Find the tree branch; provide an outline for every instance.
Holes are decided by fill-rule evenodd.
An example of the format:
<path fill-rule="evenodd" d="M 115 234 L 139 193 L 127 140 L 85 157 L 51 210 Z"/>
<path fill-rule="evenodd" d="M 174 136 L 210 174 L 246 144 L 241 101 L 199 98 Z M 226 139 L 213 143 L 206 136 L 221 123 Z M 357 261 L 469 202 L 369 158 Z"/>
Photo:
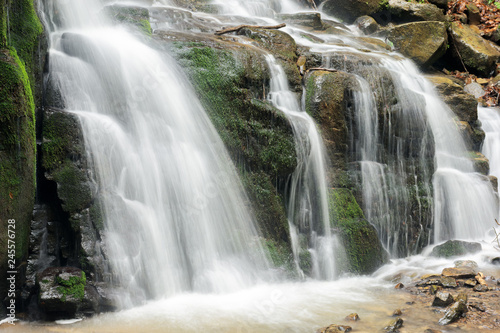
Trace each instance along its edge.
<path fill-rule="evenodd" d="M 287 25 L 284 23 L 281 24 L 272 26 L 265 26 L 245 25 L 240 25 L 235 27 L 225 28 L 221 30 L 216 31 L 214 35 L 221 35 L 226 33 L 238 31 L 244 28 L 251 28 L 270 29 L 279 29 L 284 27 Z"/>

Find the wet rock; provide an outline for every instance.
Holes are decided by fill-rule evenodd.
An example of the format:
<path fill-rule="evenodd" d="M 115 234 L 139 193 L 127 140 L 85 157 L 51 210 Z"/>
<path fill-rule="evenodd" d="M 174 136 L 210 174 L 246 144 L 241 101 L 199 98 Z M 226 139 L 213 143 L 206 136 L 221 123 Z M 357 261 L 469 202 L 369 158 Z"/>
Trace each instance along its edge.
<path fill-rule="evenodd" d="M 441 325 L 447 325 L 458 320 L 459 319 L 468 311 L 467 308 L 467 299 L 463 297 L 461 297 L 446 310 L 445 315 L 437 322 Z"/>
<path fill-rule="evenodd" d="M 469 253 L 475 253 L 481 251 L 482 248 L 480 243 L 460 241 L 458 240 L 450 240 L 442 244 L 434 247 L 431 253 L 432 256 L 449 258 L 450 257 L 463 255 Z"/>
<path fill-rule="evenodd" d="M 451 0 L 429 0 L 429 2 L 435 5 L 440 8 L 447 9 L 448 3 L 449 2 L 453 1 Z"/>
<path fill-rule="evenodd" d="M 388 0 L 388 9 L 390 13 L 390 17 L 391 21 L 398 23 L 404 23 L 416 21 L 436 21 L 445 22 L 445 16 L 442 9 L 439 8 L 433 4 L 416 2 L 409 2 L 405 0 Z"/>
<path fill-rule="evenodd" d="M 349 24 L 353 23 L 356 19 L 358 17 L 372 14 L 384 8 L 380 0 L 325 0 L 323 6 L 323 10 L 330 15 L 331 15 L 345 21 Z"/>
<path fill-rule="evenodd" d="M 441 307 L 446 307 L 453 303 L 455 301 L 454 300 L 451 294 L 447 292 L 437 292 L 433 301 L 432 306 Z"/>
<path fill-rule="evenodd" d="M 485 312 L 486 310 L 486 308 L 482 302 L 470 302 L 469 305 L 470 307 L 475 309 L 481 312 Z"/>
<path fill-rule="evenodd" d="M 458 261 L 454 261 L 455 268 L 456 267 L 458 268 L 463 267 L 468 267 L 476 271 L 478 270 L 478 265 L 475 261 L 469 260 L 456 260 Z"/>
<path fill-rule="evenodd" d="M 104 8 L 105 13 L 110 17 L 116 22 L 122 24 L 128 25 L 134 27 L 147 34 L 151 35 L 152 31 L 149 20 L 149 12 L 147 8 L 138 6 L 133 6 L 118 4 L 112 4 L 114 5 L 109 5 Z"/>
<path fill-rule="evenodd" d="M 443 276 L 452 277 L 458 279 L 463 279 L 472 278 L 476 276 L 476 271 L 468 267 L 462 267 L 458 268 L 447 268 L 443 269 L 442 274 Z"/>
<path fill-rule="evenodd" d="M 475 171 L 484 175 L 488 175 L 490 167 L 488 158 L 481 153 L 480 152 L 472 151 L 474 152 L 469 152 L 469 155 L 470 159 L 473 163 Z"/>
<path fill-rule="evenodd" d="M 476 284 L 473 288 L 474 291 L 477 292 L 485 292 L 489 291 L 489 289 L 487 285 L 483 284 Z"/>
<path fill-rule="evenodd" d="M 383 32 L 393 44 L 395 49 L 421 66 L 426 67 L 431 65 L 445 54 L 447 48 L 448 40 L 445 23 L 433 21 L 431 22 L 413 22 L 400 25 L 391 28 Z"/>
<path fill-rule="evenodd" d="M 453 56 L 457 59 L 461 59 L 468 69 L 479 75 L 490 76 L 493 72 L 495 70 L 496 64 L 500 59 L 500 49 L 493 43 L 484 39 L 475 32 L 469 26 L 460 24 L 453 22 L 449 29 L 450 34 L 452 37 L 451 42 L 455 45 L 451 48 Z"/>
<path fill-rule="evenodd" d="M 323 30 L 324 28 L 323 22 L 321 19 L 321 14 L 317 12 L 312 13 L 305 13 L 283 14 L 278 14 L 277 17 L 278 20 L 295 25 L 312 28 L 316 30 Z"/>
<path fill-rule="evenodd" d="M 318 329 L 316 332 L 317 333 L 327 333 L 344 332 L 348 332 L 352 331 L 352 327 L 344 325 L 330 325 L 330 326 Z"/>
<path fill-rule="evenodd" d="M 468 24 L 478 26 L 481 22 L 481 15 L 480 11 L 477 6 L 473 3 L 468 3 L 466 6 L 467 10 Z"/>
<path fill-rule="evenodd" d="M 351 321 L 356 321 L 360 320 L 360 318 L 358 314 L 356 313 L 351 313 L 353 314 L 349 314 L 345 319 Z"/>
<path fill-rule="evenodd" d="M 492 264 L 496 265 L 500 265 L 500 257 L 496 257 L 492 259 L 491 262 Z"/>
<path fill-rule="evenodd" d="M 430 285 L 429 288 L 429 292 L 431 295 L 435 295 L 438 291 L 442 290 L 442 286 L 434 285 Z"/>
<path fill-rule="evenodd" d="M 423 332 L 426 333 L 442 333 L 442 331 L 438 330 L 431 329 L 427 329 Z"/>
<path fill-rule="evenodd" d="M 405 287 L 403 283 L 398 283 L 395 287 L 395 289 L 403 289 Z"/>
<path fill-rule="evenodd" d="M 392 320 L 384 329 L 385 331 L 390 332 L 398 332 L 398 329 L 402 327 L 403 327 L 404 322 L 403 319 L 399 318 Z"/>
<path fill-rule="evenodd" d="M 396 309 L 393 313 L 392 316 L 394 317 L 403 315 L 402 314 L 402 313 L 401 309 Z"/>
<path fill-rule="evenodd" d="M 442 277 L 440 283 L 441 281 L 441 285 L 446 288 L 456 288 L 457 286 L 457 281 L 452 277 Z"/>
<path fill-rule="evenodd" d="M 471 82 L 464 87 L 464 91 L 475 97 L 476 99 L 483 96 L 485 93 L 485 92 L 481 85 L 476 82 Z"/>
<path fill-rule="evenodd" d="M 439 94 L 444 101 L 451 109 L 453 111 L 460 121 L 464 121 L 471 124 L 476 121 L 478 117 L 477 112 L 477 100 L 472 96 L 464 91 L 462 86 L 452 78 L 444 76 L 426 76 L 435 86 Z"/>
<path fill-rule="evenodd" d="M 365 15 L 356 19 L 354 23 L 363 33 L 368 35 L 372 34 L 376 32 L 380 29 L 380 27 L 376 21 L 375 19 L 370 16 Z"/>
<path fill-rule="evenodd" d="M 471 287 L 471 288 L 476 286 L 478 282 L 477 281 L 476 279 L 467 279 L 464 283 L 465 286 L 470 287 Z"/>
<path fill-rule="evenodd" d="M 73 267 L 50 267 L 45 270 L 37 277 L 37 281 L 39 288 L 38 302 L 41 309 L 46 313 L 59 315 L 63 313 L 69 316 L 73 316 L 77 313 L 94 313 L 98 311 L 99 297 L 94 288 L 87 285 L 85 273 L 80 269 Z"/>

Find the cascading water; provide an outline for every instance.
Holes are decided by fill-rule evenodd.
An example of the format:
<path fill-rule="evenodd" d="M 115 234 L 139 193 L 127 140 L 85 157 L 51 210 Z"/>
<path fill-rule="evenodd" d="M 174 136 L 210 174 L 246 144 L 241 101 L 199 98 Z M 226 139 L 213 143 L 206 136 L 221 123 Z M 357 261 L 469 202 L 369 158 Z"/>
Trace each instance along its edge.
<path fill-rule="evenodd" d="M 300 268 L 300 259 L 306 250 L 310 252 L 312 261 L 312 277 L 332 280 L 335 276 L 335 258 L 334 254 L 337 241 L 331 230 L 328 208 L 326 169 L 326 164 L 324 150 L 321 138 L 312 119 L 307 113 L 302 111 L 295 95 L 289 90 L 287 78 L 283 70 L 272 55 L 267 55 L 266 59 L 271 73 L 271 77 L 269 97 L 274 106 L 281 110 L 286 116 L 292 125 L 296 147 L 298 165 L 292 176 L 290 183 L 287 212 L 290 228 L 293 249 L 296 265 Z M 306 248 L 302 248 L 301 239 L 305 235 L 307 244 Z"/>
<path fill-rule="evenodd" d="M 100 14 L 102 9 L 98 1 L 72 1 L 47 0 L 45 4 L 46 14 L 51 27 L 50 74 L 59 87 L 67 110 L 78 115 L 82 124 L 86 145 L 98 176 L 105 221 L 105 235 L 111 264 L 119 283 L 130 295 L 125 305 L 147 299 L 163 297 L 185 291 L 210 292 L 226 292 L 248 286 L 258 280 L 262 271 L 267 269 L 267 262 L 250 214 L 245 208 L 242 188 L 223 144 L 204 112 L 186 79 L 173 60 L 156 52 L 125 30 L 113 27 Z"/>

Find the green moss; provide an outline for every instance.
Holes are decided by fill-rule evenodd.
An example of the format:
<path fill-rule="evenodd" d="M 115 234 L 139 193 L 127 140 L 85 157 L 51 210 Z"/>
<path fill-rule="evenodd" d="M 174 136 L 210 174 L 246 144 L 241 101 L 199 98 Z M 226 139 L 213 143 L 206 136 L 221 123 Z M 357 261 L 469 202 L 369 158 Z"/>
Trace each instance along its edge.
<path fill-rule="evenodd" d="M 63 295 L 61 299 L 65 303 L 68 296 L 82 301 L 85 295 L 86 275 L 82 270 L 81 277 L 75 276 L 71 276 L 67 279 L 64 279 L 59 276 L 57 276 L 56 280 L 59 285 L 56 289 Z"/>
<path fill-rule="evenodd" d="M 58 189 L 58 196 L 63 202 L 63 209 L 67 212 L 76 212 L 88 207 L 92 200 L 92 195 L 85 172 L 85 171 L 79 169 L 72 163 L 68 161 L 63 163 L 62 167 L 55 171 L 53 173 L 54 180 L 59 184 Z M 74 230 L 78 230 L 80 226 L 73 225 Z"/>
<path fill-rule="evenodd" d="M 348 263 L 341 263 L 341 267 L 346 270 L 359 274 L 369 274 L 388 261 L 388 256 L 381 244 L 374 227 L 365 220 L 363 212 L 349 189 L 331 189 L 329 198 L 330 218 L 333 227 L 339 230 L 340 237 L 345 249 L 347 259 Z"/>
<path fill-rule="evenodd" d="M 139 22 L 141 29 L 146 35 L 151 36 L 152 34 L 152 29 L 150 23 L 148 19 L 143 19 L 139 21 Z"/>
<path fill-rule="evenodd" d="M 153 35 L 149 19 L 149 12 L 147 8 L 121 5 L 116 4 L 107 7 L 105 9 L 110 17 L 114 19 L 116 22 L 121 23 L 132 26 L 138 28 L 142 32 L 149 36 Z"/>
<path fill-rule="evenodd" d="M 294 271 L 293 260 L 293 256 L 290 250 L 290 248 L 287 243 L 281 242 L 277 242 L 271 239 L 265 239 L 264 244 L 272 264 L 273 264 L 273 267 L 280 268 L 290 273 Z"/>

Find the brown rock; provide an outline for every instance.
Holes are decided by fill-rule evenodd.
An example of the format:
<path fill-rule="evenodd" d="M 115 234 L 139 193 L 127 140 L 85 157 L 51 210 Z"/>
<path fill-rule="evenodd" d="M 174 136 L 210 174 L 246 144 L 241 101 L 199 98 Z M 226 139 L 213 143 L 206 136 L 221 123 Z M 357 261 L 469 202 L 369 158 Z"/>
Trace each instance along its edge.
<path fill-rule="evenodd" d="M 464 283 L 465 286 L 469 287 L 473 287 L 477 285 L 477 280 L 473 279 L 467 279 Z"/>
<path fill-rule="evenodd" d="M 397 309 L 393 312 L 392 316 L 394 317 L 397 316 L 401 316 L 402 314 L 402 313 L 401 309 Z"/>
<path fill-rule="evenodd" d="M 344 332 L 348 332 L 352 331 L 352 327 L 344 325 L 334 325 L 334 324 L 327 327 L 321 328 L 316 331 L 316 333 L 329 333 Z"/>
<path fill-rule="evenodd" d="M 403 283 L 398 283 L 395 287 L 395 289 L 403 289 L 405 287 Z"/>
<path fill-rule="evenodd" d="M 356 313 L 352 313 L 345 317 L 347 318 L 344 319 L 351 321 L 356 321 L 360 320 L 360 318 L 358 314 Z"/>
<path fill-rule="evenodd" d="M 457 281 L 454 279 L 456 278 L 450 277 L 445 276 L 441 278 L 441 283 L 443 287 L 448 288 L 456 288 L 457 286 Z"/>
<path fill-rule="evenodd" d="M 489 289 L 487 285 L 483 284 L 478 284 L 474 286 L 473 290 L 476 292 L 485 292 L 489 291 Z"/>
<path fill-rule="evenodd" d="M 443 269 L 442 274 L 444 276 L 448 277 L 452 277 L 456 279 L 461 278 L 459 279 L 464 279 L 471 278 L 475 277 L 476 273 L 474 270 L 468 267 L 461 267 L 457 268 L 447 268 Z"/>

